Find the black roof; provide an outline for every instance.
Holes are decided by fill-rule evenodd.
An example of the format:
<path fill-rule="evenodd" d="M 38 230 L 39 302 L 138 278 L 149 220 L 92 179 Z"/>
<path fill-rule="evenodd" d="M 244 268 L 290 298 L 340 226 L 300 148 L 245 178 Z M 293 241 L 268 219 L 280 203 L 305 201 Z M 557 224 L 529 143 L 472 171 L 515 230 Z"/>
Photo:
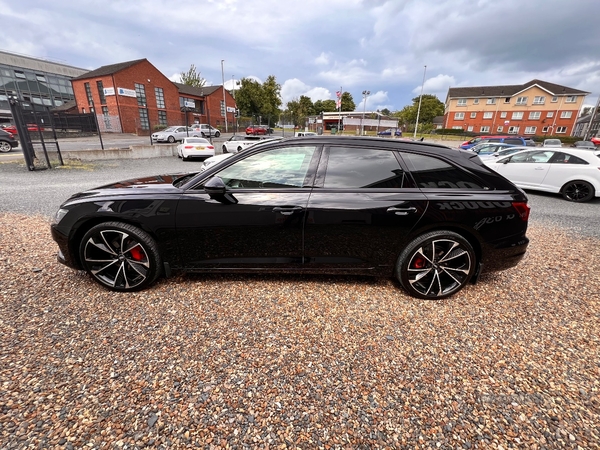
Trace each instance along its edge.
<path fill-rule="evenodd" d="M 467 97 L 471 98 L 476 97 L 510 97 L 532 86 L 536 85 L 557 96 L 562 95 L 587 95 L 591 93 L 584 91 L 548 82 L 538 79 L 534 79 L 526 83 L 518 85 L 485 86 L 465 87 L 450 87 L 448 93 L 448 98 Z"/>
<path fill-rule="evenodd" d="M 222 89 L 222 85 L 212 86 L 195 87 L 175 82 L 173 84 L 176 86 L 181 94 L 193 95 L 196 96 L 201 97 L 209 95 L 220 89 Z"/>
<path fill-rule="evenodd" d="M 71 80 L 77 80 L 90 78 L 104 76 L 113 74 L 147 60 L 145 59 L 141 59 L 130 61 L 109 65 L 103 66 L 99 68 L 83 74 Z"/>

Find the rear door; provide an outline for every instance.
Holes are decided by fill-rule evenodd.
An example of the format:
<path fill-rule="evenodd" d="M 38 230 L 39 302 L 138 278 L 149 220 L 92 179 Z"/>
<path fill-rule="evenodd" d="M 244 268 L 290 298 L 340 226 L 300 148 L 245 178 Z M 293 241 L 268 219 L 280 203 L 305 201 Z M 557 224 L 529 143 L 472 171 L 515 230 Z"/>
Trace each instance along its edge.
<path fill-rule="evenodd" d="M 310 196 L 305 231 L 305 269 L 316 269 L 324 265 L 342 270 L 371 268 L 375 270 L 388 272 L 393 267 L 409 233 L 421 218 L 427 207 L 427 201 L 423 193 L 417 189 L 400 162 L 397 152 L 383 148 L 372 147 L 368 148 L 341 144 L 324 148 L 313 191 Z"/>

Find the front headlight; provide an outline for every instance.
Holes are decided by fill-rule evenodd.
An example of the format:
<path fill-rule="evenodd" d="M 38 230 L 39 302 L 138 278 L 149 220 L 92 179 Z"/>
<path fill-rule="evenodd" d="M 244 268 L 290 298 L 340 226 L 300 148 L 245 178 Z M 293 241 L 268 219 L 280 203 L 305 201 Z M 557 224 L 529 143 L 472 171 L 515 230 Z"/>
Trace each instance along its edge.
<path fill-rule="evenodd" d="M 61 209 L 58 210 L 54 217 L 52 224 L 59 224 L 60 222 L 66 215 L 69 211 L 66 209 L 61 208 Z"/>

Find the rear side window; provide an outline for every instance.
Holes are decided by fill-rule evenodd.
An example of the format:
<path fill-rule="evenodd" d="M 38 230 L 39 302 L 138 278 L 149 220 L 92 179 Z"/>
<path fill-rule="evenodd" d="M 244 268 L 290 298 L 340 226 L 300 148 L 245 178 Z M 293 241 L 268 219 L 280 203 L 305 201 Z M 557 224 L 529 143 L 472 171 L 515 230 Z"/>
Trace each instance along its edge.
<path fill-rule="evenodd" d="M 486 189 L 480 180 L 461 169 L 435 157 L 409 153 L 402 153 L 402 157 L 408 162 L 411 173 L 419 188 L 450 189 Z"/>
<path fill-rule="evenodd" d="M 568 154 L 561 152 L 556 152 L 552 158 L 550 159 L 550 163 L 555 164 L 580 164 L 587 165 L 588 163 L 584 160 L 574 155 Z"/>
<path fill-rule="evenodd" d="M 511 139 L 509 138 L 504 140 L 504 143 L 518 145 L 523 145 L 523 141 L 519 139 Z"/>
<path fill-rule="evenodd" d="M 412 187 L 407 176 L 395 156 L 394 152 L 386 150 L 340 147 L 331 147 L 328 151 L 328 159 L 323 188 L 344 189 L 369 188 L 389 188 L 394 189 Z"/>

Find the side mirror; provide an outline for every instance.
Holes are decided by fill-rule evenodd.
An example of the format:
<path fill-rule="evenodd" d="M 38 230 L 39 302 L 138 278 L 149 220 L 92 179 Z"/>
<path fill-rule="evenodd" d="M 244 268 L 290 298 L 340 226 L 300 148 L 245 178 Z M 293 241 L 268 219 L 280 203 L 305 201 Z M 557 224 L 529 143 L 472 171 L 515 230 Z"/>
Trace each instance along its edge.
<path fill-rule="evenodd" d="M 213 199 L 224 204 L 237 204 L 238 200 L 232 194 L 227 192 L 227 188 L 225 184 L 221 178 L 217 176 L 214 176 L 205 183 L 204 188 L 205 192 Z"/>

